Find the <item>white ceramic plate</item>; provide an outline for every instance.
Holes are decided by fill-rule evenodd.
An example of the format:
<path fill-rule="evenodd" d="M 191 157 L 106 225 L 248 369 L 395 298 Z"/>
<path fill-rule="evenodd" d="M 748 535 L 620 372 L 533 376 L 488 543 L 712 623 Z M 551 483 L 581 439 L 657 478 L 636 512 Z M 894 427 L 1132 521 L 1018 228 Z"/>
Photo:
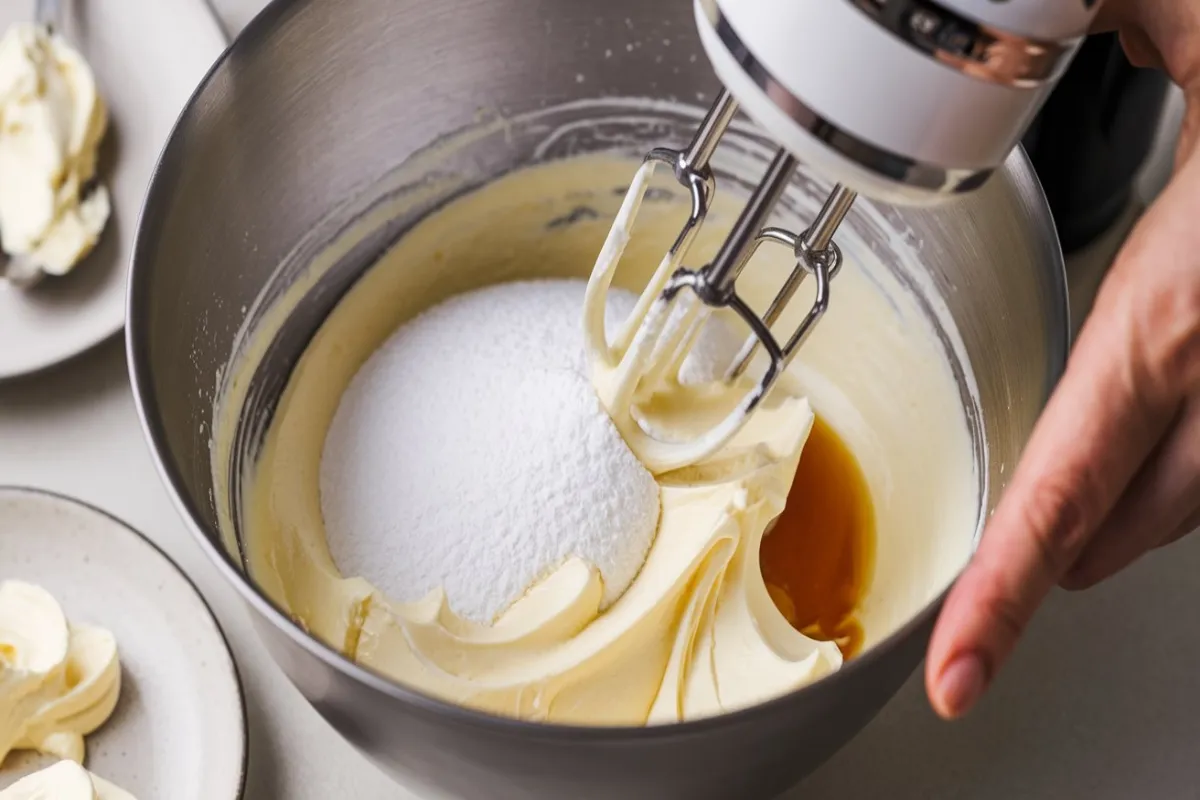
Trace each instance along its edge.
<path fill-rule="evenodd" d="M 122 330 L 125 317 L 125 289 L 136 224 L 154 165 L 176 119 L 191 93 L 225 46 L 224 37 L 203 0 L 61 0 L 64 15 L 63 32 L 90 62 L 110 109 L 111 125 L 101 153 L 100 177 L 110 188 L 113 216 L 97 249 L 68 276 L 45 280 L 33 290 L 22 292 L 0 280 L 0 379 L 37 371 L 79 354 Z M 35 0 L 0 0 L 0 32 L 12 23 L 32 19 Z"/>
<path fill-rule="evenodd" d="M 144 537 L 110 516 L 72 500 L 35 490 L 0 488 L 0 579 L 19 579 L 43 586 L 59 600 L 70 619 L 104 626 L 115 634 L 122 666 L 122 690 L 115 713 L 101 729 L 87 738 L 87 768 L 144 800 L 237 800 L 244 789 L 247 748 L 246 719 L 239 677 L 223 634 L 203 599 L 177 566 Z M 0 788 L 53 761 L 34 754 L 15 753 L 0 768 Z"/>

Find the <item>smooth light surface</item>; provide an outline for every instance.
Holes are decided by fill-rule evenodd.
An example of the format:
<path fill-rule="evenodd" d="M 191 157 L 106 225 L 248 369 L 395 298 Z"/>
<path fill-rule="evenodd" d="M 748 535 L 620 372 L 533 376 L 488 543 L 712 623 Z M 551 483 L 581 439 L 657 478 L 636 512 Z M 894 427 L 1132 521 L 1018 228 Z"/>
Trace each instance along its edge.
<path fill-rule="evenodd" d="M 108 515 L 60 496 L 0 487 L 0 577 L 22 580 L 46 588 L 62 606 L 69 621 L 103 626 L 115 635 L 122 669 L 122 690 L 115 712 L 99 730 L 87 738 L 87 768 L 141 798 L 177 798 L 181 800 L 232 800 L 237 797 L 245 775 L 246 743 L 244 706 L 237 674 L 222 633 L 205 603 L 179 569 L 140 535 Z M 52 763 L 52 759 L 21 752 L 8 759 L 0 773 L 0 788 L 23 775 Z"/>
<path fill-rule="evenodd" d="M 147 184 L 159 152 L 182 106 L 210 64 L 224 48 L 224 40 L 203 0 L 62 0 L 64 34 L 89 62 L 110 111 L 110 130 L 101 146 L 99 177 L 109 189 L 113 212 L 97 248 L 67 276 L 48 279 L 25 293 L 0 280 L 0 379 L 37 371 L 84 351 L 120 331 L 124 323 L 124 293 L 134 232 Z M 34 0 L 1 0 L 0 5 L 0 32 L 13 22 L 31 19 L 34 11 Z"/>
<path fill-rule="evenodd" d="M 1079 596 L 1053 595 L 993 693 L 973 716 L 959 725 L 944 725 L 932 717 L 916 674 L 870 726 L 787 800 L 843 800 L 955 798 L 978 800 L 1060 800 L 1064 798 L 1175 800 L 1195 794 L 1195 743 L 1200 741 L 1200 689 L 1193 678 L 1200 659 L 1200 631 L 1184 623 L 1200 605 L 1200 540 L 1191 540 L 1153 556 L 1103 588 Z M 412 800 L 328 727 L 282 676 L 257 638 L 243 603 L 191 538 L 162 487 L 145 446 L 134 409 L 121 345 L 114 341 L 45 375 L 0 387 L 0 483 L 26 482 L 73 493 L 121 515 L 165 548 L 200 586 L 230 637 L 247 690 L 251 727 L 251 763 L 246 798 Z M 1070 266 L 1072 280 L 1090 288 L 1105 268 L 1112 249 Z M 257 12 L 261 0 L 216 0 L 230 26 L 237 29 Z M 1076 313 L 1083 314 L 1089 292 L 1071 296 Z"/>

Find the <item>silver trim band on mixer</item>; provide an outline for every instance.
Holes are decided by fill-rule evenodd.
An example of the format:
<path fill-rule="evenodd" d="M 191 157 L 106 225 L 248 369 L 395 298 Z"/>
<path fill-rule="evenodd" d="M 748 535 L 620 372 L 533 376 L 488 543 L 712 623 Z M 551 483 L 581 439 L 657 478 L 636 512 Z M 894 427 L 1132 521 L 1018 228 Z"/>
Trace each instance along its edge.
<path fill-rule="evenodd" d="M 867 17 L 908 45 L 947 66 L 977 79 L 1015 88 L 1036 88 L 1060 77 L 1067 67 L 1082 38 L 1078 37 L 1060 41 L 1045 41 L 1017 35 L 969 20 L 933 0 L 847 0 Z"/>
<path fill-rule="evenodd" d="M 992 169 L 949 169 L 933 164 L 918 161 L 874 145 L 841 128 L 808 106 L 779 81 L 752 53 L 731 25 L 714 0 L 699 0 L 699 4 L 718 39 L 745 73 L 775 106 L 807 133 L 833 151 L 871 171 L 901 184 L 940 193 L 955 194 L 972 191 L 986 182 L 992 173 Z"/>

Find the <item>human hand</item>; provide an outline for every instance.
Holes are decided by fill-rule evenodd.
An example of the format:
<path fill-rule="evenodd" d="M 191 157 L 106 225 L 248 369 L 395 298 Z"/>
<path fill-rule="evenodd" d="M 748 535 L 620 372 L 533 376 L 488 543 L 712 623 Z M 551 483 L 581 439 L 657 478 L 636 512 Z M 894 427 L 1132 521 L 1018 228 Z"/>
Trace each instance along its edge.
<path fill-rule="evenodd" d="M 1119 30 L 1124 47 L 1135 65 L 1164 67 L 1187 95 L 1187 111 L 1172 180 L 1135 229 L 1104 282 L 1059 383 L 1039 421 L 973 559 L 947 598 L 930 644 L 926 666 L 926 687 L 935 711 L 947 719 L 962 715 L 976 703 L 1009 655 L 1039 605 L 1056 583 L 1070 590 L 1089 587 L 1116 573 L 1150 550 L 1169 544 L 1200 526 L 1200 114 L 1200 4 L 1190 0 L 1113 0 L 1104 8 L 1099 25 Z"/>

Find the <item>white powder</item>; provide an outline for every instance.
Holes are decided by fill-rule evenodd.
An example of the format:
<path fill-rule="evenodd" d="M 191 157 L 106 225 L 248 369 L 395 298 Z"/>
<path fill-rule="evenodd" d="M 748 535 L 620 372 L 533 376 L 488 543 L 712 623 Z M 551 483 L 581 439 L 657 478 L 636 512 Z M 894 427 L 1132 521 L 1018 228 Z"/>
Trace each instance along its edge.
<path fill-rule="evenodd" d="M 343 574 L 364 576 L 397 601 L 415 601 L 441 585 L 453 610 L 469 619 L 486 624 L 567 558 L 575 555 L 600 570 L 606 607 L 625 591 L 643 564 L 658 525 L 659 501 L 657 482 L 630 451 L 597 400 L 587 372 L 581 329 L 584 281 L 556 280 L 503 284 L 457 296 L 402 325 L 366 362 L 343 395 L 325 442 L 320 472 L 321 502 L 331 555 Z M 612 292 L 608 317 L 611 330 L 632 308 L 636 298 L 627 292 Z"/>

